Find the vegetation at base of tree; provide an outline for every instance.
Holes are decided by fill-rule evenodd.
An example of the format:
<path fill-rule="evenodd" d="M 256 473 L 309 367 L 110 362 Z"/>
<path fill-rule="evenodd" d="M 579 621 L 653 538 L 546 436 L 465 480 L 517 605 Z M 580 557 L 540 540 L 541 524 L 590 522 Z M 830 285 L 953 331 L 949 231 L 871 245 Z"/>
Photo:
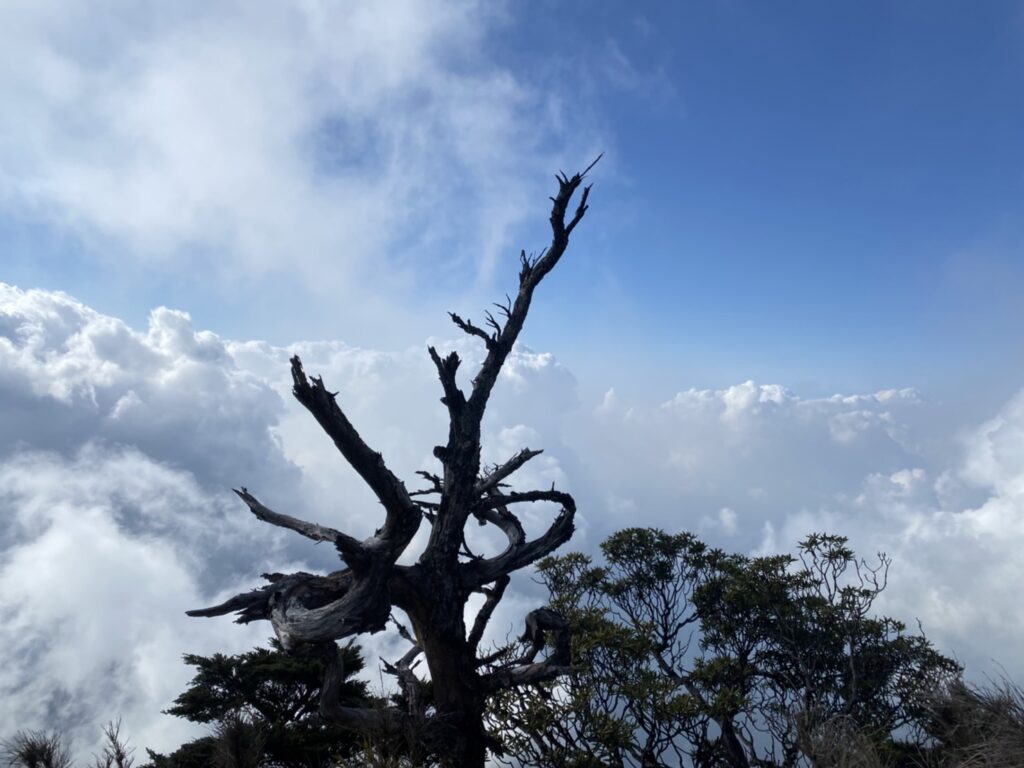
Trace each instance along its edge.
<path fill-rule="evenodd" d="M 18 732 L 0 744 L 0 758 L 5 766 L 12 768 L 70 768 L 72 762 L 69 749 L 61 733 L 35 730 L 28 730 Z"/>
<path fill-rule="evenodd" d="M 690 534 L 669 534 L 653 529 L 630 529 L 613 535 L 604 543 L 602 564 L 579 552 L 544 560 L 538 570 L 555 606 L 570 620 L 574 632 L 570 676 L 514 694 L 505 689 L 487 701 L 488 725 L 507 765 L 555 768 L 692 766 L 696 768 L 1018 768 L 1024 765 L 1024 690 L 1006 680 L 978 688 L 963 682 L 958 665 L 935 650 L 921 633 L 908 633 L 901 623 L 872 614 L 872 605 L 885 586 L 889 559 L 882 555 L 872 565 L 855 557 L 842 536 L 812 535 L 799 545 L 798 556 L 748 557 L 710 548 Z M 321 721 L 318 709 L 324 662 L 316 652 L 285 653 L 277 645 L 233 656 L 185 656 L 196 676 L 166 712 L 210 726 L 211 732 L 164 756 L 151 752 L 147 768 L 277 768 L 281 766 L 352 768 L 431 768 L 439 764 L 412 732 L 403 736 L 392 731 L 354 733 Z M 0 743 L 0 766 L 11 768 L 73 768 L 67 740 L 58 733 L 25 730 Z M 135 760 L 117 722 L 104 727 L 104 746 L 88 768 L 133 768 Z M 400 692 L 389 703 L 369 697 L 364 683 L 346 678 L 339 695 L 347 705 L 378 709 L 405 705 Z M 339 648 L 349 677 L 363 667 L 357 648 Z M 523 650 L 515 643 L 495 653 L 514 656 Z"/>
<path fill-rule="evenodd" d="M 186 654 L 185 663 L 196 668 L 195 677 L 166 713 L 215 727 L 214 733 L 188 743 L 169 755 L 150 753 L 150 768 L 186 768 L 232 763 L 289 768 L 326 768 L 351 755 L 362 746 L 359 737 L 323 719 L 319 707 L 324 670 L 322 654 L 299 650 L 286 654 L 276 639 L 271 640 L 271 648 L 259 648 L 237 655 L 214 654 L 210 657 Z M 351 678 L 365 666 L 358 649 L 351 645 L 338 649 L 346 675 L 337 694 L 345 706 L 368 707 L 370 703 L 366 683 Z"/>
<path fill-rule="evenodd" d="M 501 696 L 492 708 L 491 728 L 517 763 L 551 767 L 691 765 L 734 767 L 820 765 L 815 750 L 822 734 L 840 724 L 887 755 L 903 751 L 902 733 L 927 725 L 929 696 L 959 680 L 960 666 L 935 650 L 922 634 L 908 634 L 900 621 L 871 615 L 872 604 L 884 588 L 890 560 L 882 554 L 874 565 L 855 557 L 844 537 L 816 534 L 801 542 L 798 556 L 747 557 L 710 548 L 689 533 L 671 535 L 655 529 L 629 529 L 613 535 L 602 546 L 605 562 L 599 566 L 580 552 L 547 559 L 539 564 L 540 579 L 548 586 L 552 605 L 568 619 L 573 637 L 573 674 L 557 683 Z"/>

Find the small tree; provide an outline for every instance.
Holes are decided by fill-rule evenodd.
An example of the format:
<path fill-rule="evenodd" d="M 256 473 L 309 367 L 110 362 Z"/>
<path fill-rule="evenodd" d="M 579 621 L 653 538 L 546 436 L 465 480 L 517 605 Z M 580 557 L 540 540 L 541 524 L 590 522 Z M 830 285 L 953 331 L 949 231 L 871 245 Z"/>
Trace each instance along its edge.
<path fill-rule="evenodd" d="M 351 754 L 360 744 L 346 729 L 323 721 L 319 709 L 324 666 L 318 653 L 284 652 L 277 640 L 272 640 L 272 648 L 259 648 L 234 656 L 215 654 L 209 657 L 187 654 L 183 659 L 197 670 L 188 687 L 165 713 L 213 726 L 216 734 L 195 739 L 167 756 L 150 753 L 155 768 L 189 768 L 194 765 L 208 765 L 233 749 L 245 762 L 245 755 L 258 751 L 271 764 L 285 768 L 324 768 Z M 338 699 L 345 706 L 368 706 L 367 684 L 345 678 L 338 689 Z M 355 675 L 363 666 L 361 655 L 355 647 L 347 646 L 339 649 L 346 676 Z"/>
<path fill-rule="evenodd" d="M 94 757 L 93 768 L 132 768 L 134 764 L 134 749 L 128 746 L 128 742 L 120 735 L 121 721 L 110 721 L 103 729 L 104 743 L 101 752 Z"/>
<path fill-rule="evenodd" d="M 274 512 L 243 488 L 236 492 L 258 519 L 334 545 L 346 567 L 325 577 L 304 573 L 267 575 L 269 585 L 211 608 L 188 612 L 194 616 L 213 616 L 236 612 L 240 622 L 268 620 L 286 651 L 312 645 L 322 650 L 327 666 L 320 702 L 321 712 L 333 722 L 363 732 L 403 732 L 411 722 L 427 724 L 423 734 L 444 765 L 468 768 L 484 765 L 488 741 L 483 721 L 486 697 L 501 690 L 553 679 L 566 671 L 568 659 L 556 654 L 537 660 L 547 633 L 565 632 L 565 623 L 551 611 L 534 611 L 527 619 L 527 631 L 534 643 L 522 658 L 477 658 L 482 633 L 513 572 L 547 556 L 571 537 L 576 506 L 570 494 L 553 489 L 516 492 L 507 490 L 506 479 L 540 452 L 525 448 L 493 469 L 481 467 L 481 424 L 491 392 L 525 322 L 535 290 L 564 254 L 572 232 L 586 214 L 590 187 L 584 187 L 574 213 L 567 211 L 588 170 L 570 177 L 560 173 L 550 215 L 552 243 L 536 258 L 521 254 L 518 293 L 481 327 L 451 312 L 452 322 L 485 345 L 486 354 L 466 394 L 455 379 L 461 360 L 454 351 L 443 357 L 432 347 L 428 350 L 439 376 L 449 423 L 447 443 L 434 449 L 440 472 L 419 472 L 429 487 L 412 494 L 354 428 L 321 378 L 308 378 L 298 357 L 291 360 L 295 397 L 307 408 L 384 507 L 384 526 L 363 542 L 342 531 Z M 403 691 L 405 706 L 371 710 L 346 706 L 338 698 L 342 667 L 334 641 L 383 629 L 396 606 L 411 619 L 413 650 L 393 670 Z M 503 552 L 486 558 L 467 551 L 464 530 L 471 519 L 500 528 L 509 543 Z M 530 541 L 513 509 L 518 503 L 553 502 L 562 508 L 545 534 Z M 425 549 L 413 565 L 398 564 L 425 517 L 432 527 Z M 466 602 L 475 591 L 487 597 L 471 628 L 464 621 Z M 418 654 L 424 655 L 432 683 L 428 688 L 413 669 Z"/>
<path fill-rule="evenodd" d="M 588 556 L 577 553 L 544 560 L 539 567 L 554 604 L 568 617 L 573 630 L 576 672 L 545 691 L 509 692 L 494 727 L 503 728 L 510 752 L 524 764 L 557 768 L 581 768 L 592 765 L 650 766 L 684 764 L 738 768 L 827 764 L 827 756 L 814 751 L 836 743 L 841 734 L 857 733 L 859 755 L 896 753 L 899 731 L 927 721 L 927 692 L 957 676 L 960 667 L 934 650 L 923 636 L 908 635 L 898 621 L 870 616 L 872 603 L 885 586 L 886 557 L 873 567 L 855 557 L 841 536 L 812 535 L 800 544 L 800 557 L 778 556 L 752 558 L 710 549 L 689 533 L 672 535 L 653 529 L 629 529 L 613 535 L 602 546 L 606 564 L 596 567 Z"/>

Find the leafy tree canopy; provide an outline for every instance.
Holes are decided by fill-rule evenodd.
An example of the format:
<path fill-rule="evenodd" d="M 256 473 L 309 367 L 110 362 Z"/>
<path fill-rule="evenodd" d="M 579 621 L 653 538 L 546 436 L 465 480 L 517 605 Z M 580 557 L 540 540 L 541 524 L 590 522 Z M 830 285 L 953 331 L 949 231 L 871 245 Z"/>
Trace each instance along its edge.
<path fill-rule="evenodd" d="M 603 565 L 580 553 L 548 558 L 539 564 L 540 577 L 550 590 L 552 606 L 568 618 L 572 627 L 574 675 L 556 687 L 504 696 L 492 725 L 514 755 L 528 765 L 582 768 L 593 765 L 648 766 L 683 764 L 740 768 L 813 764 L 816 734 L 837 721 L 851 724 L 893 755 L 900 751 L 899 736 L 924 722 L 927 693 L 959 676 L 960 667 L 893 618 L 872 616 L 872 604 L 885 587 L 890 560 L 882 554 L 874 565 L 857 558 L 843 537 L 816 533 L 800 543 L 797 556 L 750 557 L 710 548 L 690 533 L 670 534 L 654 529 L 625 529 L 603 543 Z"/>

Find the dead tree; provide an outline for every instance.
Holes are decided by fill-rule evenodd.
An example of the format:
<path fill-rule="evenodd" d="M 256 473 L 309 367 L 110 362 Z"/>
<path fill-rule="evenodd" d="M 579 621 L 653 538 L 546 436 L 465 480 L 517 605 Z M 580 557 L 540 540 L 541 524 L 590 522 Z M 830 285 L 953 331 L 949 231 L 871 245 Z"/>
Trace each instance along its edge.
<path fill-rule="evenodd" d="M 572 232 L 586 214 L 590 186 L 584 186 L 571 216 L 568 207 L 593 164 L 582 173 L 557 176 L 559 188 L 551 203 L 551 245 L 535 257 L 522 252 L 517 296 L 498 306 L 498 318 L 489 312 L 483 328 L 451 312 L 453 323 L 486 346 L 486 354 L 467 395 L 455 381 L 461 358 L 453 351 L 443 357 L 432 347 L 428 349 L 442 386 L 449 419 L 448 443 L 433 450 L 442 467 L 440 474 L 419 471 L 430 487 L 412 493 L 388 468 L 382 456 L 365 443 L 320 378 L 308 378 L 298 357 L 291 358 L 294 396 L 312 413 L 346 460 L 372 490 L 385 509 L 384 525 L 371 537 L 361 541 L 341 531 L 272 511 L 243 488 L 236 492 L 258 519 L 334 545 L 345 567 L 324 577 L 305 573 L 264 575 L 270 584 L 210 608 L 188 612 L 192 616 L 216 616 L 235 612 L 239 623 L 268 619 L 285 649 L 314 645 L 322 648 L 327 662 L 320 709 L 326 718 L 365 733 L 399 735 L 415 731 L 444 766 L 483 766 L 489 743 L 482 719 L 487 696 L 499 690 L 551 680 L 569 670 L 566 622 L 548 608 L 532 612 L 526 620 L 529 651 L 518 659 L 508 650 L 478 658 L 482 634 L 509 581 L 509 574 L 547 556 L 572 536 L 576 504 L 570 494 L 554 489 L 513 492 L 504 481 L 541 451 L 524 448 L 501 465 L 481 468 L 481 423 L 491 392 L 524 324 L 536 288 L 563 256 Z M 390 670 L 404 692 L 402 708 L 360 709 L 341 706 L 336 695 L 342 672 L 335 640 L 384 629 L 396 606 L 409 616 L 413 632 L 402 630 L 413 646 Z M 464 531 L 470 519 L 500 528 L 508 542 L 502 553 L 485 558 L 468 552 Z M 513 510 L 518 504 L 552 501 L 562 508 L 546 532 L 530 540 Z M 415 565 L 397 564 L 425 517 L 431 526 L 428 542 Z M 472 593 L 483 593 L 487 597 L 468 632 L 463 613 Z M 413 671 L 422 653 L 432 681 L 429 687 Z M 540 656 L 550 636 L 554 651 Z"/>

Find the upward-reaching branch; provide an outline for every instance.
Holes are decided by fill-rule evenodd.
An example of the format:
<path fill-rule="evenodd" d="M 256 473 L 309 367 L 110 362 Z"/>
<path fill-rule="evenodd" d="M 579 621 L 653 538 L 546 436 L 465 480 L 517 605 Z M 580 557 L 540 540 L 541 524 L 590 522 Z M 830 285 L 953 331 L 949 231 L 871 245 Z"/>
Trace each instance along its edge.
<path fill-rule="evenodd" d="M 481 423 L 486 406 L 501 369 L 514 346 L 525 322 L 536 287 L 558 262 L 565 251 L 572 231 L 582 219 L 588 208 L 589 186 L 584 188 L 571 219 L 565 222 L 569 205 L 596 159 L 586 170 L 569 177 L 563 173 L 556 176 L 560 187 L 552 200 L 550 219 L 552 238 L 550 245 L 536 258 L 528 258 L 523 254 L 517 295 L 506 305 L 498 305 L 506 321 L 502 324 L 491 318 L 495 332 L 491 335 L 453 313 L 452 320 L 465 332 L 486 339 L 487 354 L 472 382 L 472 390 L 463 404 L 462 395 L 455 384 L 455 373 L 452 359 L 441 360 L 435 350 L 431 353 L 444 389 L 450 420 L 447 446 L 435 449 L 435 454 L 444 464 L 444 493 L 438 507 L 427 548 L 420 562 L 453 564 L 463 540 L 463 529 L 472 507 L 480 495 L 476 488 L 480 463 Z M 528 452 L 519 458 L 524 461 L 530 457 Z"/>
<path fill-rule="evenodd" d="M 600 159 L 600 155 L 587 169 L 570 177 L 560 174 L 556 177 L 559 183 L 559 191 L 552 199 L 552 210 L 550 218 L 552 237 L 550 245 L 537 260 L 524 260 L 520 276 L 519 290 L 500 332 L 493 339 L 493 344 L 488 344 L 488 353 L 473 382 L 473 390 L 469 399 L 471 416 L 477 427 L 500 370 L 519 335 L 527 315 L 534 290 L 544 277 L 559 261 L 568 245 L 569 235 L 586 213 L 590 186 L 585 186 L 573 217 L 567 224 L 565 220 L 568 205 L 588 172 Z"/>
<path fill-rule="evenodd" d="M 291 359 L 294 395 L 317 420 L 347 461 L 373 491 L 386 510 L 385 524 L 376 536 L 363 542 L 363 546 L 382 559 L 391 563 L 395 561 L 415 534 L 420 524 L 422 513 L 412 501 L 404 485 L 387 467 L 380 453 L 373 451 L 363 440 L 336 402 L 334 393 L 328 391 L 320 378 L 307 379 L 300 358 L 294 355 Z"/>
<path fill-rule="evenodd" d="M 515 472 L 527 462 L 542 453 L 542 450 L 532 450 L 528 448 L 524 448 L 503 464 L 499 465 L 477 482 L 474 491 L 477 496 L 482 496 L 498 488 L 501 482 Z"/>

